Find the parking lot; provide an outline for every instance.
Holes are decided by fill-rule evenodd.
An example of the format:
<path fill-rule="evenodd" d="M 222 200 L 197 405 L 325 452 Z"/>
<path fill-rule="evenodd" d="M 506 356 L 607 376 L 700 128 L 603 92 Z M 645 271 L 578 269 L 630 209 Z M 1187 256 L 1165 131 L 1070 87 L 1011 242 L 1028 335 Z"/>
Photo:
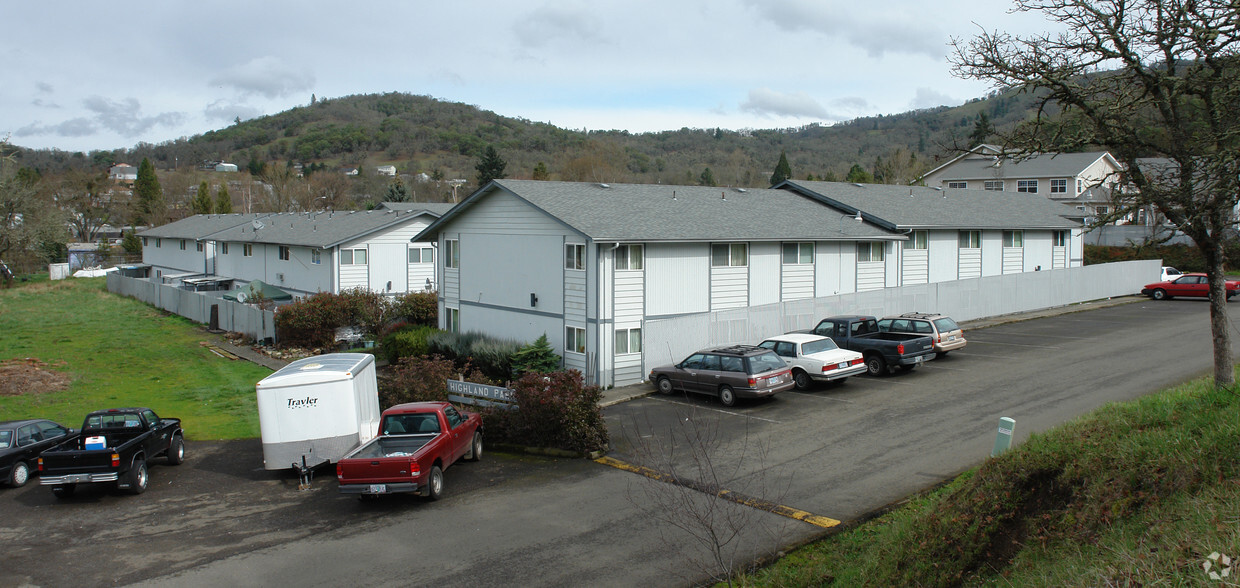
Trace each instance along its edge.
<path fill-rule="evenodd" d="M 338 495 L 330 471 L 316 479 L 312 491 L 298 492 L 296 477 L 262 471 L 258 440 L 190 444 L 185 465 L 152 467 L 150 491 L 137 497 L 90 490 L 62 503 L 34 481 L 23 489 L 0 489 L 0 534 L 7 548 L 0 585 L 112 585 L 148 581 L 151 585 L 265 585 L 275 581 L 305 585 L 382 585 L 399 584 L 494 585 L 516 582 L 544 585 L 682 585 L 695 579 L 704 552 L 666 520 L 663 499 L 682 500 L 676 486 L 589 461 L 487 454 L 482 462 L 461 464 L 446 472 L 447 497 L 434 504 L 403 496 L 371 505 Z M 716 486 L 833 520 L 850 520 L 943 480 L 987 458 L 1001 415 L 1016 419 L 1016 441 L 1111 401 L 1127 400 L 1211 371 L 1207 302 L 1193 300 L 1147 301 L 966 331 L 970 346 L 914 371 L 881 378 L 855 377 L 842 384 L 724 407 L 706 397 L 650 396 L 606 408 L 616 460 L 702 482 L 707 475 Z M 742 561 L 824 533 L 824 528 L 737 504 L 728 511 L 753 526 L 742 534 L 734 555 Z M 409 577 L 411 562 L 447 562 L 439 567 L 418 566 L 416 580 Z"/>

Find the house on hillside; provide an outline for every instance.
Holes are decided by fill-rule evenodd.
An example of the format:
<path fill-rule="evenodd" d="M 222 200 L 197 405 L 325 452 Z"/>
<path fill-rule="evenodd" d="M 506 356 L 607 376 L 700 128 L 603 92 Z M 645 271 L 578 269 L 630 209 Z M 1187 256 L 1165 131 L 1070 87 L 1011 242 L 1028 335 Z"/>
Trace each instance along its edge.
<path fill-rule="evenodd" d="M 214 166 L 214 171 L 219 172 L 237 172 L 240 170 L 236 164 L 224 162 L 220 162 Z"/>
<path fill-rule="evenodd" d="M 921 178 L 921 183 L 930 187 L 1038 194 L 1081 211 L 1083 217 L 1092 217 L 1108 213 L 1110 204 L 1097 201 L 1098 192 L 1090 193 L 1091 188 L 1102 188 L 1107 193 L 1120 183 L 1121 164 L 1107 152 L 1063 153 L 1048 153 L 1017 159 L 1005 153 L 1000 146 L 982 144 L 933 169 Z"/>
<path fill-rule="evenodd" d="M 1083 230 L 1079 211 L 1044 198 L 1016 198 L 993 191 L 788 180 L 775 187 L 796 192 L 847 214 L 860 213 L 866 221 L 884 229 L 907 236 L 907 240 L 893 243 L 890 254 L 894 259 L 894 275 L 884 284 L 891 286 L 931 283 L 1003 274 L 1083 266 Z"/>
<path fill-rule="evenodd" d="M 109 179 L 121 184 L 132 187 L 137 177 L 137 167 L 124 163 L 120 163 L 111 167 L 109 171 Z"/>
<path fill-rule="evenodd" d="M 397 168 L 393 165 L 384 165 L 376 167 L 377 174 L 382 176 L 395 177 L 397 174 Z"/>

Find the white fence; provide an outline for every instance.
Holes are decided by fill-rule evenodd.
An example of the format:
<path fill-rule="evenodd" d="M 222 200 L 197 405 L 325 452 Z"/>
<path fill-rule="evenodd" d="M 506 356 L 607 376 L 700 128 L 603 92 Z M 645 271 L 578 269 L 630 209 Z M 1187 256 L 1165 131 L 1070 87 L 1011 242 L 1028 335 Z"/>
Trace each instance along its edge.
<path fill-rule="evenodd" d="M 173 286 L 154 283 L 145 279 L 125 277 L 116 272 L 107 274 L 107 287 L 110 292 L 135 298 L 144 302 L 203 324 L 209 324 L 212 305 L 218 305 L 219 328 L 226 331 L 243 333 L 260 341 L 275 338 L 274 311 L 266 311 L 244 304 L 222 299 L 222 292 L 193 292 Z"/>
<path fill-rule="evenodd" d="M 1161 262 L 1157 260 L 1112 263 L 1046 271 L 1030 272 L 909 286 L 673 317 L 664 319 L 647 319 L 643 329 L 643 375 L 652 367 L 676 361 L 704 347 L 734 343 L 756 343 L 770 336 L 814 327 L 821 318 L 836 315 L 855 314 L 879 316 L 917 311 L 941 313 L 962 321 L 1055 307 L 1093 300 L 1135 294 L 1146 284 L 1157 281 Z"/>

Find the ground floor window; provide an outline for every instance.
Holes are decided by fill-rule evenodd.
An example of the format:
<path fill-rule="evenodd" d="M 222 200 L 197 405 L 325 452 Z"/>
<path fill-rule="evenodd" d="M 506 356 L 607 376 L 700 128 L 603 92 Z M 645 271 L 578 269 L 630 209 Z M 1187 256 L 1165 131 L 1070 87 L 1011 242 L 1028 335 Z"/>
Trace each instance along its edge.
<path fill-rule="evenodd" d="M 585 330 L 582 328 L 568 326 L 565 332 L 565 352 L 585 353 L 586 344 L 585 337 Z"/>
<path fill-rule="evenodd" d="M 857 244 L 857 261 L 861 262 L 878 261 L 883 261 L 885 258 L 885 244 L 882 242 L 862 242 Z"/>
<path fill-rule="evenodd" d="M 617 355 L 626 354 L 634 354 L 642 352 L 642 340 L 640 328 L 632 328 L 628 329 L 617 329 L 615 332 L 615 352 Z"/>
<path fill-rule="evenodd" d="M 446 308 L 446 330 L 450 332 L 459 333 L 460 331 L 459 316 L 459 309 L 453 308 Z"/>

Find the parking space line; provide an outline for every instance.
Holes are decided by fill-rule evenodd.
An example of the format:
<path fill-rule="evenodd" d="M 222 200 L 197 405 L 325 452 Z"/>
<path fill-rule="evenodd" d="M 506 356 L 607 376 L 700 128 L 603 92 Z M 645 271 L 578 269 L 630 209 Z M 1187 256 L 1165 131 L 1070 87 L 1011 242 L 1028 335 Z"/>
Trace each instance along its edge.
<path fill-rule="evenodd" d="M 654 396 L 650 396 L 646 397 L 653 400 L 706 410 L 710 410 L 733 416 L 737 416 L 759 420 L 775 424 L 782 424 L 782 422 L 761 417 L 704 406 L 687 403 Z"/>
<path fill-rule="evenodd" d="M 841 521 L 757 498 L 691 480 L 681 480 L 670 474 L 663 473 L 644 466 L 639 466 L 605 456 L 593 460 L 597 463 L 625 471 L 642 475 L 651 479 L 680 486 L 716 496 L 735 503 L 754 508 L 824 528 L 829 528 L 839 525 Z"/>

